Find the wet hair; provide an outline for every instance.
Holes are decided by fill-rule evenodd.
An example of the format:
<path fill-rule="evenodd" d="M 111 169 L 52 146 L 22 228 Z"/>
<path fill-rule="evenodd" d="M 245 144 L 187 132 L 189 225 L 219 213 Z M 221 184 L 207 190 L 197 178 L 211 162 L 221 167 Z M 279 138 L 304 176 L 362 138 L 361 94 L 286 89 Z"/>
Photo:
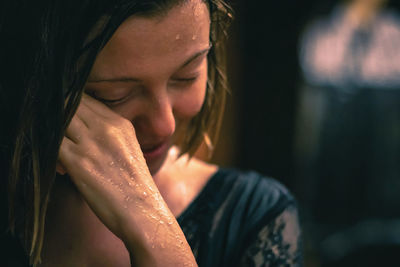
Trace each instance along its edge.
<path fill-rule="evenodd" d="M 55 170 L 59 149 L 64 133 L 80 102 L 85 84 L 96 57 L 118 27 L 125 19 L 132 15 L 153 16 L 168 12 L 169 9 L 188 0 L 73 0 L 63 1 L 45 0 L 41 1 L 21 0 L 9 0 L 0 2 L 0 34 L 2 38 L 0 48 L 0 112 L 2 129 L 0 139 L 0 155 L 2 202 L 2 213 L 8 213 L 8 229 L 17 236 L 30 259 L 30 263 L 35 265 L 39 262 L 43 241 L 45 220 L 49 197 L 56 174 Z M 186 136 L 179 145 L 183 153 L 193 154 L 205 138 L 208 143 L 216 140 L 224 107 L 226 90 L 224 48 L 225 35 L 231 16 L 230 8 L 221 0 L 201 0 L 207 3 L 210 12 L 211 22 L 210 40 L 212 47 L 208 56 L 208 78 L 206 96 L 202 109 L 190 122 Z"/>

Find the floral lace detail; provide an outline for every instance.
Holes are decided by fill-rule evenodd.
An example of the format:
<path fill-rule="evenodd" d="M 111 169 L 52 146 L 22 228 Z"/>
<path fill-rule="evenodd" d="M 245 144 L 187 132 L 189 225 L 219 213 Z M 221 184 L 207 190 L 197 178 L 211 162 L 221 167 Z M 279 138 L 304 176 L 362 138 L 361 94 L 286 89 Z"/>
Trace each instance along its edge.
<path fill-rule="evenodd" d="M 288 206 L 282 213 L 266 226 L 264 226 L 258 234 L 256 239 L 247 249 L 242 259 L 240 266 L 257 267 L 271 267 L 302 266 L 301 247 L 300 240 L 300 230 L 298 222 L 297 209 L 293 206 Z"/>

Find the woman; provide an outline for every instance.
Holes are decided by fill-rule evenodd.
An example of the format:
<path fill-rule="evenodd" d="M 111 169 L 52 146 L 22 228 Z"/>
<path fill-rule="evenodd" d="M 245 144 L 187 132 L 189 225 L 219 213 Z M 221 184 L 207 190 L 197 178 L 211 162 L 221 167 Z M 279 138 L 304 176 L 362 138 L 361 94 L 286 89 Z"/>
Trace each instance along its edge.
<path fill-rule="evenodd" d="M 282 186 L 257 174 L 222 169 L 191 157 L 203 140 L 210 146 L 217 135 L 225 95 L 223 56 L 223 35 L 230 17 L 228 7 L 221 1 L 182 0 L 146 1 L 81 1 L 18 4 L 18 10 L 10 4 L 2 9 L 17 11 L 4 14 L 0 27 L 3 36 L 7 36 L 2 53 L 4 59 L 13 59 L 1 79 L 3 109 L 7 119 L 11 129 L 3 139 L 2 161 L 8 182 L 9 224 L 22 242 L 31 263 L 40 266 L 196 266 L 270 265 L 299 264 L 297 219 L 294 200 Z M 26 49 L 27 39 L 31 45 Z"/>

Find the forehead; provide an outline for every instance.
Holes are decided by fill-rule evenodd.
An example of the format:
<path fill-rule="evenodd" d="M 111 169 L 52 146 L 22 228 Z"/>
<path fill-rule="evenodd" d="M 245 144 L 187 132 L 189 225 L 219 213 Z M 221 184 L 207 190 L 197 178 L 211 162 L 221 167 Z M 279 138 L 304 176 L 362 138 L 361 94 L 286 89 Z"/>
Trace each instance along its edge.
<path fill-rule="evenodd" d="M 137 73 L 146 69 L 146 67 L 152 67 L 159 62 L 172 67 L 174 63 L 178 63 L 194 53 L 209 46 L 209 31 L 210 23 L 209 12 L 206 4 L 200 0 L 184 1 L 184 2 L 171 8 L 168 12 L 154 16 L 132 16 L 122 23 L 97 58 L 91 76 L 96 75 L 104 76 L 111 75 L 116 71 L 120 72 L 129 70 Z"/>
<path fill-rule="evenodd" d="M 137 50 L 146 51 L 146 48 L 152 48 L 152 45 L 163 44 L 165 43 L 178 46 L 187 42 L 190 43 L 194 43 L 201 33 L 202 29 L 209 23 L 209 15 L 207 7 L 202 1 L 195 0 L 193 1 L 186 1 L 179 5 L 171 8 L 169 11 L 158 16 L 150 17 L 133 16 L 127 19 L 118 29 L 112 38 L 110 42 L 131 42 L 137 45 Z"/>

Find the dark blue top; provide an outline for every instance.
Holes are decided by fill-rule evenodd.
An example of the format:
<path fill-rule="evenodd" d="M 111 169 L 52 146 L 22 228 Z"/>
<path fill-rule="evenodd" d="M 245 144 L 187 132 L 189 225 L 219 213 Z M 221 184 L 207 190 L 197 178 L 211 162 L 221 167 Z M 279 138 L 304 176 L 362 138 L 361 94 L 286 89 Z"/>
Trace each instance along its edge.
<path fill-rule="evenodd" d="M 295 200 L 284 186 L 272 179 L 264 177 L 255 172 L 243 172 L 231 169 L 220 169 L 209 181 L 197 197 L 185 211 L 178 217 L 178 221 L 191 247 L 199 265 L 208 267 L 217 266 L 302 266 L 302 261 L 300 250 L 300 233 Z"/>

